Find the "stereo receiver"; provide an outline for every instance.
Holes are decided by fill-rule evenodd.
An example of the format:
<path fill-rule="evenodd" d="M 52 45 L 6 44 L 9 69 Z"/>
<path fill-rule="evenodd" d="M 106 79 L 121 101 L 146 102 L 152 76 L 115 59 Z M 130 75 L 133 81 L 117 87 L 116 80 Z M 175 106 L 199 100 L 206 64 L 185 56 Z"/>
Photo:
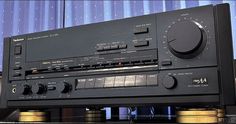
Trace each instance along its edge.
<path fill-rule="evenodd" d="M 234 86 L 233 60 L 229 4 L 221 4 L 219 5 L 211 5 L 166 12 L 104 22 L 35 33 L 9 37 L 4 39 L 4 53 L 3 84 L 5 94 L 6 104 L 9 107 L 46 106 L 57 106 L 61 105 L 66 106 L 88 106 L 99 105 L 103 106 L 122 105 L 165 104 L 179 104 L 184 105 L 190 104 L 199 105 L 203 104 L 220 105 L 231 105 L 235 103 Z"/>

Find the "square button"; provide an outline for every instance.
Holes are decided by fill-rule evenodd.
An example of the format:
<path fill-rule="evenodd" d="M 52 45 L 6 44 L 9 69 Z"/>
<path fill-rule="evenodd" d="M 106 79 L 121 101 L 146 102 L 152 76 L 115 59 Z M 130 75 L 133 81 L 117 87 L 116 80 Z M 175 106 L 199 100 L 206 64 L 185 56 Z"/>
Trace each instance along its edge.
<path fill-rule="evenodd" d="M 125 86 L 135 86 L 135 75 L 128 75 L 130 76 L 126 76 L 125 79 Z"/>
<path fill-rule="evenodd" d="M 15 46 L 14 51 L 15 56 L 16 55 L 20 55 L 22 52 L 22 46 Z"/>
<path fill-rule="evenodd" d="M 136 81 L 135 85 L 138 86 L 145 86 L 147 84 L 146 79 L 146 75 L 136 75 Z"/>
<path fill-rule="evenodd" d="M 85 85 L 86 79 L 78 79 L 77 78 L 76 83 L 75 87 L 76 85 L 76 91 L 77 89 L 81 89 L 85 88 Z"/>
<path fill-rule="evenodd" d="M 94 87 L 96 88 L 100 88 L 104 87 L 105 78 L 96 78 L 95 85 Z"/>
<path fill-rule="evenodd" d="M 114 85 L 115 77 L 106 77 L 105 79 L 105 83 L 104 87 L 113 87 Z"/>
<path fill-rule="evenodd" d="M 147 75 L 147 85 L 158 85 L 157 76 L 157 74 L 150 74 L 152 75 Z"/>
<path fill-rule="evenodd" d="M 94 88 L 95 79 L 93 78 L 89 78 L 86 80 L 85 87 L 86 88 Z"/>
<path fill-rule="evenodd" d="M 125 76 L 116 76 L 115 79 L 115 85 L 113 86 L 117 87 L 121 87 L 125 85 Z"/>

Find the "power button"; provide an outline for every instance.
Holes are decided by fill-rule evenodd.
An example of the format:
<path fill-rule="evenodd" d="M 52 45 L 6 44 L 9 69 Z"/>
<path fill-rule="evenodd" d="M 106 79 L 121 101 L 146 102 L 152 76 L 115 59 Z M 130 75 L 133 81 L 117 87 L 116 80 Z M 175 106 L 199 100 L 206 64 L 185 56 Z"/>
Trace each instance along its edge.
<path fill-rule="evenodd" d="M 22 52 L 22 46 L 15 46 L 14 51 L 15 56 L 16 55 L 20 55 Z"/>

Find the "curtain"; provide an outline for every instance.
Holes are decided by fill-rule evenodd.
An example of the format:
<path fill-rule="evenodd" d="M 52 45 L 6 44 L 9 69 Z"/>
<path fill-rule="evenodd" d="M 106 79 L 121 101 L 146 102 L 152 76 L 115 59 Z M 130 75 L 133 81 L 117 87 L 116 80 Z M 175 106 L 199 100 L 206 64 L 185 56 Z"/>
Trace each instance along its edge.
<path fill-rule="evenodd" d="M 62 14 L 63 6 L 63 1 L 60 0 L 56 1 L 47 1 L 35 0 L 23 1 L 17 0 L 13 1 L 9 1 L 5 0 L 7 1 L 0 1 L 0 72 L 2 69 L 2 59 L 3 39 L 4 37 L 11 36 L 28 33 L 37 32 L 41 31 L 54 29 L 63 27 L 62 26 L 62 22 L 63 18 Z"/>

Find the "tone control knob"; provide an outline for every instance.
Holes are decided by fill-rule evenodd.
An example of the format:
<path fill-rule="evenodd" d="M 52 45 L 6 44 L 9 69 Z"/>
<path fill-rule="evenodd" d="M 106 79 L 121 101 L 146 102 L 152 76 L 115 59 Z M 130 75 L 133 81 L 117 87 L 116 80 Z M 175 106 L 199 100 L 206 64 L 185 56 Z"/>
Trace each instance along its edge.
<path fill-rule="evenodd" d="M 47 91 L 47 87 L 45 85 L 41 84 L 35 84 L 37 85 L 33 85 L 32 88 L 33 93 L 38 94 L 42 94 L 46 92 Z"/>
<path fill-rule="evenodd" d="M 27 84 L 24 85 L 19 89 L 21 94 L 26 95 L 28 95 L 32 93 L 31 86 Z"/>
<path fill-rule="evenodd" d="M 70 84 L 66 82 L 59 82 L 56 84 L 56 88 L 59 92 L 63 93 L 67 93 L 70 92 L 72 88 L 71 84 Z"/>
<path fill-rule="evenodd" d="M 175 77 L 170 75 L 166 75 L 168 76 L 165 76 L 162 82 L 163 86 L 168 89 L 172 89 L 177 85 L 177 81 Z"/>
<path fill-rule="evenodd" d="M 185 21 L 177 22 L 176 24 L 172 25 L 167 34 L 167 39 L 168 47 L 171 52 L 171 53 L 180 58 L 189 59 L 194 57 L 200 54 L 203 50 L 206 44 L 206 40 L 207 40 L 205 31 L 203 29 L 201 25 L 196 22 L 187 20 Z"/>

